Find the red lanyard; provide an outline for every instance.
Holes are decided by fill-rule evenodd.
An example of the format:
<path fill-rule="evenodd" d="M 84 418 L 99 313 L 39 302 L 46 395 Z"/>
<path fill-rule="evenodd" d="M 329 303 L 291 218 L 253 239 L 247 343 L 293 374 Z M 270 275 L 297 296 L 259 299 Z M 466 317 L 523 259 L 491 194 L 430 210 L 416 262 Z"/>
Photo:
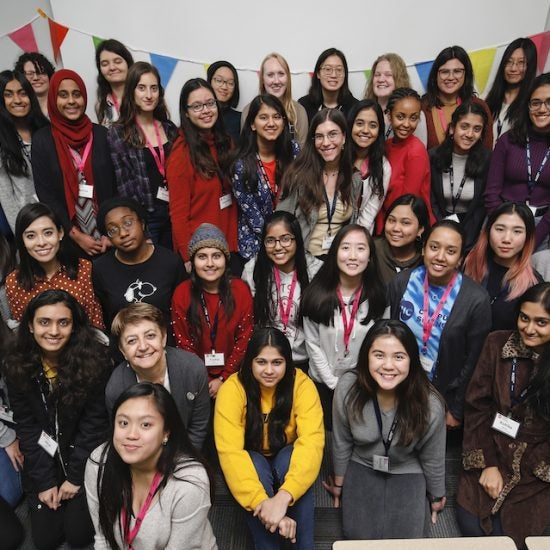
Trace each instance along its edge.
<path fill-rule="evenodd" d="M 118 115 L 120 115 L 120 105 L 118 101 L 114 92 L 111 92 L 111 97 L 113 105 Z"/>
<path fill-rule="evenodd" d="M 88 141 L 84 149 L 82 156 L 78 155 L 78 154 L 74 149 L 69 147 L 69 151 L 76 165 L 78 171 L 82 176 L 83 179 L 86 180 L 84 173 L 85 164 L 91 151 L 93 140 L 93 133 L 91 133 Z"/>
<path fill-rule="evenodd" d="M 281 281 L 280 274 L 277 268 L 273 267 L 274 276 L 277 290 L 278 302 L 281 319 L 283 326 L 283 333 L 286 334 L 286 330 L 289 321 L 295 290 L 297 283 L 297 275 L 296 271 L 293 272 L 293 276 L 289 292 L 286 309 L 283 305 L 283 302 L 281 294 Z"/>
<path fill-rule="evenodd" d="M 448 125 L 445 119 L 444 115 L 443 110 L 441 107 L 437 107 L 437 109 L 440 121 L 443 131 L 444 134 L 446 134 Z M 460 106 L 460 105 L 462 101 L 461 100 L 459 96 L 456 103 L 457 107 Z"/>
<path fill-rule="evenodd" d="M 155 132 L 160 155 L 160 158 L 151 142 L 149 140 L 142 126 L 136 118 L 136 124 L 142 133 L 145 139 L 146 145 L 152 155 L 158 170 L 162 177 L 164 182 L 166 181 L 165 162 L 165 154 L 164 147 L 162 142 L 160 133 L 159 124 L 156 120 L 153 120 L 153 124 Z"/>
<path fill-rule="evenodd" d="M 424 296 L 422 320 L 423 332 L 423 350 L 426 351 L 428 342 L 434 325 L 452 289 L 457 278 L 457 273 L 454 274 L 447 286 L 442 297 L 437 306 L 432 316 L 428 318 L 429 312 L 429 292 L 428 273 L 426 272 L 424 283 Z"/>
<path fill-rule="evenodd" d="M 148 495 L 139 512 L 134 526 L 126 535 L 126 542 L 129 546 L 129 550 L 133 549 L 132 544 L 138 533 L 144 518 L 150 507 L 152 501 L 159 486 L 162 481 L 163 477 L 160 472 L 156 472 L 151 484 Z M 121 518 L 124 532 L 127 532 L 128 522 L 128 516 L 126 510 L 123 508 L 121 512 Z"/>
<path fill-rule="evenodd" d="M 346 305 L 344 302 L 342 294 L 339 287 L 336 291 L 340 306 L 342 315 L 342 320 L 344 328 L 344 337 L 345 355 L 348 355 L 349 340 L 352 333 L 355 320 L 359 305 L 362 287 L 361 287 L 355 292 L 349 323 L 347 318 Z"/>
<path fill-rule="evenodd" d="M 368 156 L 367 156 L 361 165 L 360 172 L 361 178 L 364 179 L 368 176 L 369 172 L 369 160 Z"/>

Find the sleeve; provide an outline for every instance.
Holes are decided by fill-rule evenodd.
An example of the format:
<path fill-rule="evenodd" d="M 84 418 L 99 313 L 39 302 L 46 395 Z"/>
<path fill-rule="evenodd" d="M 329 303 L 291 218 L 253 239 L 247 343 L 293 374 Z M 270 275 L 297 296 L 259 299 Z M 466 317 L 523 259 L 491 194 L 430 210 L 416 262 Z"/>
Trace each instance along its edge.
<path fill-rule="evenodd" d="M 233 374 L 220 388 L 215 401 L 214 424 L 214 436 L 222 470 L 226 481 L 233 496 L 242 507 L 249 511 L 253 511 L 258 504 L 269 498 L 258 476 L 248 452 L 244 449 L 246 396 L 237 376 Z"/>
<path fill-rule="evenodd" d="M 80 260 L 79 265 L 79 272 L 78 277 L 81 288 L 81 295 L 84 302 L 83 305 L 91 324 L 95 327 L 101 330 L 106 329 L 103 320 L 103 313 L 101 305 L 95 295 L 92 279 L 92 264 L 90 261 Z"/>
<path fill-rule="evenodd" d="M 299 102 L 294 102 L 297 118 L 295 129 L 295 138 L 299 144 L 301 149 L 305 143 L 307 138 L 307 134 L 309 127 L 308 117 L 305 109 Z"/>
<path fill-rule="evenodd" d="M 196 372 L 195 376 L 194 389 L 196 389 L 195 397 L 193 401 L 193 405 L 187 427 L 189 438 L 197 450 L 201 450 L 209 430 L 210 421 L 211 407 L 208 385 L 208 378 L 206 368 L 200 359 L 193 357 L 190 359 L 196 364 L 196 368 L 192 369 Z M 181 396 L 181 398 L 186 398 L 186 396 Z"/>
<path fill-rule="evenodd" d="M 391 175 L 391 168 L 388 161 L 384 158 L 383 161 L 383 183 L 384 195 L 381 199 L 373 192 L 372 185 L 372 178 L 369 176 L 363 183 L 363 192 L 360 211 L 357 223 L 367 229 L 373 235 L 375 220 L 382 206 L 388 189 Z"/>
<path fill-rule="evenodd" d="M 122 127 L 114 124 L 108 131 L 107 138 L 110 154 L 113 167 L 116 186 L 118 193 L 122 195 L 127 195 L 127 184 L 133 180 L 133 172 L 128 149 L 121 135 Z"/>
<path fill-rule="evenodd" d="M 20 322 L 26 305 L 22 300 L 21 288 L 19 286 L 17 282 L 16 272 L 14 271 L 6 278 L 5 289 L 10 311 L 13 319 Z"/>
<path fill-rule="evenodd" d="M 405 169 L 406 173 L 407 188 L 408 192 L 421 196 L 427 205 L 431 223 L 433 224 L 436 221 L 431 208 L 430 185 L 430 166 L 427 152 L 421 143 L 417 141 L 414 147 L 411 147 L 407 156 L 407 161 Z"/>
<path fill-rule="evenodd" d="M 16 438 L 16 432 L 2 421 L 0 421 L 0 448 L 5 448 L 12 444 Z"/>
<path fill-rule="evenodd" d="M 426 148 L 428 140 L 428 134 L 426 116 L 424 111 L 421 111 L 419 120 L 418 125 L 414 133 L 414 134 L 422 143 Z"/>
<path fill-rule="evenodd" d="M 177 346 L 196 355 L 198 354 L 198 350 L 196 342 L 192 337 L 189 331 L 189 324 L 186 317 L 186 310 L 188 305 L 185 298 L 187 287 L 185 281 L 177 287 L 173 295 L 171 309 L 173 331 L 175 337 Z"/>
<path fill-rule="evenodd" d="M 544 240 L 548 235 L 550 231 L 550 210 L 548 210 L 543 216 L 542 218 L 536 226 L 535 233 L 535 250 L 542 244 Z"/>
<path fill-rule="evenodd" d="M 84 484 L 89 513 L 93 524 L 95 533 L 94 542 L 94 550 L 110 550 L 110 545 L 102 534 L 99 525 L 99 505 L 97 487 L 97 480 L 99 473 L 99 465 L 90 457 L 86 463 Z"/>
<path fill-rule="evenodd" d="M 351 386 L 351 375 L 355 379 L 355 375 L 345 374 L 340 378 L 335 390 L 332 409 L 333 415 L 333 445 L 332 450 L 334 469 L 335 476 L 344 476 L 353 452 L 354 442 L 347 410 L 345 403 L 345 398 Z"/>
<path fill-rule="evenodd" d="M 489 213 L 502 203 L 501 193 L 504 185 L 504 176 L 507 153 L 507 149 L 508 137 L 502 136 L 497 142 L 491 158 L 484 196 L 486 209 Z"/>
<path fill-rule="evenodd" d="M 259 207 L 257 200 L 261 198 L 260 193 L 252 193 L 247 190 L 243 178 L 243 170 L 244 166 L 242 160 L 238 160 L 235 166 L 232 178 L 232 185 L 233 193 L 238 204 L 241 222 L 247 225 L 253 233 L 259 238 L 262 232 L 264 224 L 264 217 Z"/>
<path fill-rule="evenodd" d="M 320 344 L 320 335 L 319 324 L 314 322 L 307 317 L 303 317 L 303 327 L 307 354 L 309 358 L 309 367 L 314 379 L 322 382 L 331 389 L 335 388 L 338 381 L 338 378 L 332 374 L 332 370 L 328 359 Z"/>
<path fill-rule="evenodd" d="M 288 470 L 284 482 L 280 488 L 286 490 L 293 498 L 293 503 L 297 502 L 314 483 L 319 473 L 322 461 L 325 438 L 323 419 L 323 413 L 318 393 L 312 380 L 298 373 L 296 374 L 292 414 L 294 415 L 297 428 L 297 438 L 293 444 L 293 449 Z"/>

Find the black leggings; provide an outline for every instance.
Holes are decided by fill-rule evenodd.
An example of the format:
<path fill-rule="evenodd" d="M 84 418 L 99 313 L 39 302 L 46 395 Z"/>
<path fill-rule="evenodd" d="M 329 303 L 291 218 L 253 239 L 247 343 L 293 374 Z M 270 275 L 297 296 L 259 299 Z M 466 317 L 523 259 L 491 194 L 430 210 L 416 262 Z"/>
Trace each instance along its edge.
<path fill-rule="evenodd" d="M 470 537 L 487 536 L 480 523 L 480 518 L 469 512 L 459 505 L 456 506 L 456 519 L 463 536 Z M 493 531 L 491 532 L 490 536 L 504 536 L 504 534 L 499 514 L 495 514 L 492 518 Z"/>
<path fill-rule="evenodd" d="M 21 524 L 15 513 L 8 503 L 4 499 L 0 497 L 0 504 L 1 548 L 7 550 L 15 550 L 20 545 L 24 538 L 24 532 Z"/>

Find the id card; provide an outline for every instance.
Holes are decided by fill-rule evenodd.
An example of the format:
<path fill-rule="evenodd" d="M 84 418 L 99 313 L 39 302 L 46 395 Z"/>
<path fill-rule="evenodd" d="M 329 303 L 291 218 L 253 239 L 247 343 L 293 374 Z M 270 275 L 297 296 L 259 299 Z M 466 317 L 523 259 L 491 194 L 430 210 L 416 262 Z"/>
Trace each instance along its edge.
<path fill-rule="evenodd" d="M 495 418 L 492 425 L 492 428 L 497 431 L 514 439 L 516 438 L 520 425 L 520 423 L 500 413 L 496 413 Z"/>
<path fill-rule="evenodd" d="M 12 411 L 6 407 L 2 406 L 0 406 L 0 420 L 4 421 L 5 422 L 14 423 L 13 416 L 13 411 Z"/>
<path fill-rule="evenodd" d="M 456 213 L 445 217 L 444 219 L 446 220 L 450 220 L 455 222 L 460 223 L 460 221 L 457 214 Z"/>
<path fill-rule="evenodd" d="M 93 197 L 93 186 L 88 184 L 80 184 L 79 187 L 79 197 L 81 198 L 85 198 L 92 199 Z"/>
<path fill-rule="evenodd" d="M 214 352 L 209 354 L 205 354 L 204 357 L 205 367 L 211 367 L 224 366 L 224 353 L 218 353 Z"/>
<path fill-rule="evenodd" d="M 57 451 L 58 447 L 58 443 L 48 434 L 43 430 L 38 441 L 38 445 L 44 450 L 52 457 L 54 457 Z"/>
<path fill-rule="evenodd" d="M 389 472 L 389 457 L 380 455 L 373 455 L 373 469 L 376 471 L 387 473 Z"/>
<path fill-rule="evenodd" d="M 167 187 L 159 186 L 158 189 L 156 197 L 158 199 L 167 202 L 169 202 L 169 192 Z"/>
<path fill-rule="evenodd" d="M 328 251 L 330 248 L 335 237 L 336 236 L 325 236 L 327 237 L 323 238 L 322 245 L 322 250 L 324 250 Z"/>
<path fill-rule="evenodd" d="M 431 372 L 433 368 L 433 360 L 428 356 L 423 353 L 420 353 L 419 356 L 421 365 L 425 372 L 430 373 L 432 373 Z"/>
<path fill-rule="evenodd" d="M 226 194 L 222 196 L 219 199 L 220 210 L 222 210 L 231 206 L 232 202 L 232 195 L 230 194 Z"/>

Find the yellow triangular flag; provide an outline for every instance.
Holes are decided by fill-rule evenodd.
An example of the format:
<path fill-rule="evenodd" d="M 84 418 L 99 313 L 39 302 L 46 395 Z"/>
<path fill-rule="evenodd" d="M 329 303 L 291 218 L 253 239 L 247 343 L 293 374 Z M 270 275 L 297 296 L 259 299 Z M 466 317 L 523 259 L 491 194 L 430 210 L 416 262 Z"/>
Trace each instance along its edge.
<path fill-rule="evenodd" d="M 479 93 L 482 95 L 486 87 L 488 79 L 491 72 L 492 67 L 497 49 L 493 47 L 468 53 L 471 60 L 475 79 Z"/>
<path fill-rule="evenodd" d="M 203 65 L 205 73 L 209 72 L 208 71 L 208 67 L 209 68 L 211 64 L 209 63 L 204 63 Z"/>

